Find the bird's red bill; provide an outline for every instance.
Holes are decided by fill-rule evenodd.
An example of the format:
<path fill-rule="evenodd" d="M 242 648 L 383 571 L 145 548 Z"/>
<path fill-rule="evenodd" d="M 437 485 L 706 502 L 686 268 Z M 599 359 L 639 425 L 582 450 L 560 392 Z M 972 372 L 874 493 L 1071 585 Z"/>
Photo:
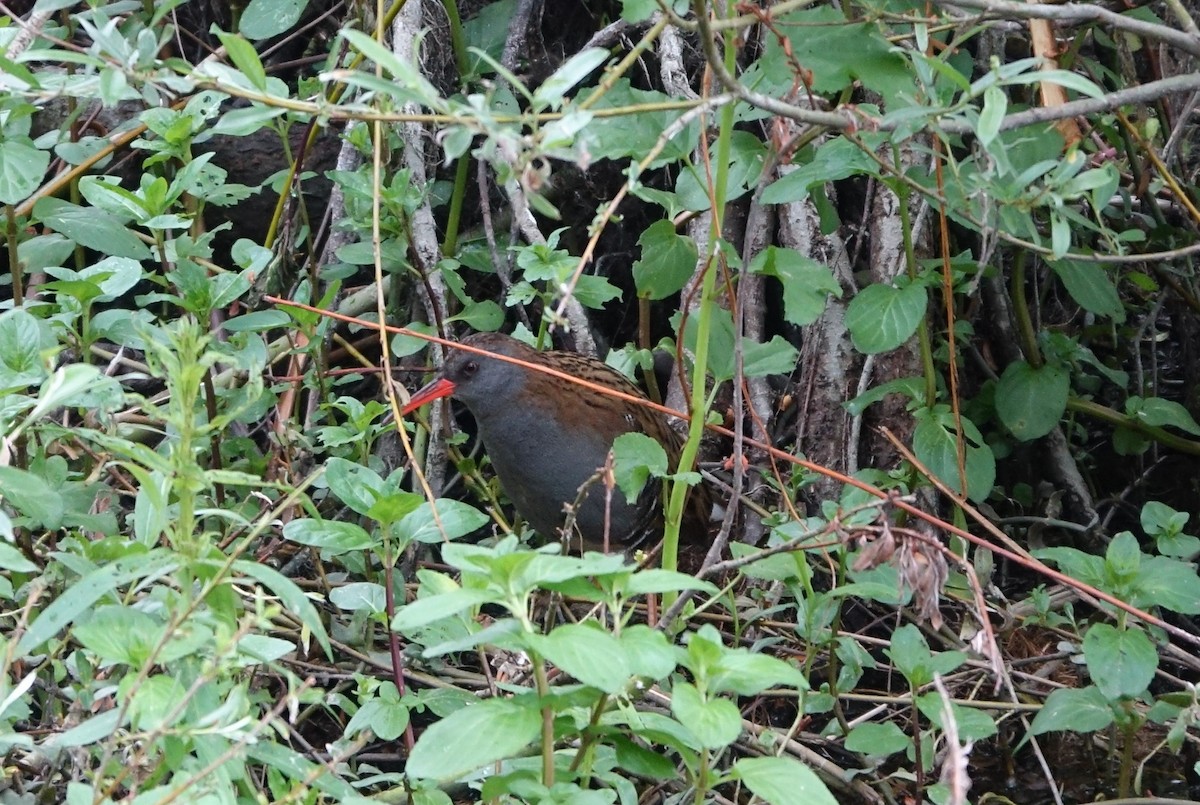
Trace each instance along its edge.
<path fill-rule="evenodd" d="M 455 385 L 451 380 L 444 378 L 437 378 L 413 394 L 407 406 L 402 411 L 403 416 L 430 402 L 448 396 L 454 392 Z"/>

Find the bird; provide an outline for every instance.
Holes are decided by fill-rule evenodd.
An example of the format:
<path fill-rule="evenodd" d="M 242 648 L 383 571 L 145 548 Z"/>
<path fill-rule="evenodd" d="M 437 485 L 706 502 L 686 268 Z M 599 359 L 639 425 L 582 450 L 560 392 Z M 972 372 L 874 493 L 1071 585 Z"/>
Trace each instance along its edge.
<path fill-rule="evenodd" d="M 643 433 L 663 445 L 672 471 L 676 469 L 684 441 L 660 412 L 523 366 L 463 350 L 455 350 L 433 380 L 413 394 L 401 414 L 405 415 L 434 400 L 450 396 L 464 404 L 477 423 L 478 434 L 503 489 L 517 511 L 544 539 L 557 539 L 567 521 L 567 507 L 574 509 L 571 537 L 580 536 L 583 548 L 609 551 L 611 546 L 629 551 L 662 534 L 664 518 L 660 501 L 662 484 L 651 479 L 635 501 L 627 501 L 618 487 L 609 492 L 596 474 L 605 467 L 615 438 L 627 433 Z M 621 373 L 597 359 L 566 351 L 539 351 L 513 337 L 499 333 L 477 333 L 461 340 L 463 345 L 551 369 L 645 400 L 641 390 Z M 699 485 L 691 489 L 681 528 L 681 542 L 702 541 L 712 507 L 707 490 Z"/>

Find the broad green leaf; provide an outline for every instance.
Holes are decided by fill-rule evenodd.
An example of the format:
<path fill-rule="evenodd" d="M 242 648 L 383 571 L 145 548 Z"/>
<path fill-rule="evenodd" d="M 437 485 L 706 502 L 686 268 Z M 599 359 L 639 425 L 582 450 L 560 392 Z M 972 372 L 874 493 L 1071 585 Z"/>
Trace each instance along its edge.
<path fill-rule="evenodd" d="M 957 456 L 957 441 L 953 432 L 934 417 L 921 417 L 913 433 L 913 448 L 916 455 L 934 474 L 951 487 L 961 492 Z M 965 464 L 967 487 L 966 494 L 971 500 L 982 501 L 991 493 L 996 474 L 995 456 L 990 448 L 984 444 L 975 426 L 964 418 L 963 422 L 967 437 L 965 444 L 966 449 Z"/>
<path fill-rule="evenodd" d="M 863 289 L 850 301 L 846 313 L 846 325 L 850 332 L 852 341 L 857 350 L 869 354 L 885 352 L 899 347 L 913 335 L 925 314 L 928 294 L 923 286 L 914 283 L 898 289 L 884 284 L 873 284 Z"/>
<path fill-rule="evenodd" d="M 598 689 L 609 694 L 620 694 L 629 683 L 632 673 L 624 655 L 622 644 L 609 633 L 596 626 L 579 623 L 559 626 L 545 636 L 531 635 L 533 646 L 544 658 L 582 683 Z"/>
<path fill-rule="evenodd" d="M 43 337 L 43 325 L 34 316 L 22 309 L 14 309 L 0 313 L 0 389 L 19 389 L 42 381 L 48 374 L 41 357 L 41 350 L 48 345 Z"/>
<path fill-rule="evenodd" d="M 36 148 L 28 138 L 10 138 L 4 140 L 0 149 L 0 204 L 16 205 L 32 195 L 44 178 L 50 156 L 49 152 Z"/>
<path fill-rule="evenodd" d="M 31 523 L 46 529 L 58 529 L 61 525 L 65 510 L 64 502 L 58 490 L 48 486 L 44 479 L 33 473 L 16 467 L 0 466 L 0 497 L 20 514 L 28 518 Z"/>
<path fill-rule="evenodd" d="M 1065 410 L 1070 387 L 1070 375 L 1065 367 L 1048 364 L 1036 369 L 1023 360 L 1009 364 L 995 389 L 995 402 L 997 415 L 1007 428 L 1020 440 L 1029 441 L 1046 435 L 1059 423 Z"/>
<path fill-rule="evenodd" d="M 539 737 L 542 719 L 535 696 L 524 696 L 514 699 L 489 699 L 457 711 L 427 728 L 418 740 L 406 765 L 407 776 L 417 779 L 449 780 L 493 763 L 519 754 Z"/>
<path fill-rule="evenodd" d="M 1089 628 L 1083 642 L 1083 652 L 1092 680 L 1103 695 L 1110 700 L 1136 696 L 1143 692 L 1152 680 L 1158 665 L 1157 649 L 1142 630 L 1134 628 L 1121 629 L 1106 623 L 1097 623 Z"/>
<path fill-rule="evenodd" d="M 293 27 L 300 19 L 307 5 L 307 0 L 251 0 L 242 11 L 239 22 L 239 30 L 247 39 L 258 40 L 266 39 L 282 33 Z M 235 39 L 225 34 L 220 40 L 226 47 L 234 64 L 250 78 L 253 84 L 261 89 L 265 84 L 265 73 L 252 48 L 250 55 L 241 54 L 235 55 L 234 51 L 242 48 L 231 49 L 226 39 Z M 247 69 L 247 63 L 251 62 L 258 63 L 257 69 Z"/>
<path fill-rule="evenodd" d="M 741 715 L 737 706 L 729 699 L 717 697 L 705 700 L 694 685 L 684 682 L 677 682 L 672 690 L 671 710 L 673 715 L 688 728 L 704 749 L 721 749 L 731 744 L 736 740 L 742 729 Z"/>
<path fill-rule="evenodd" d="M 406 540 L 427 543 L 438 543 L 459 538 L 479 529 L 489 522 L 489 517 L 474 507 L 459 501 L 438 498 L 436 502 L 437 520 L 433 515 L 433 507 L 427 501 L 420 504 L 415 510 L 403 517 L 397 525 L 398 533 Z"/>
<path fill-rule="evenodd" d="M 731 692 L 741 696 L 751 696 L 773 687 L 784 685 L 801 691 L 809 688 L 807 680 L 799 669 L 781 659 L 764 654 L 753 653 L 744 649 L 727 649 L 709 675 L 709 692 Z"/>
<path fill-rule="evenodd" d="M 1177 402 L 1157 397 L 1142 398 L 1132 397 L 1126 401 L 1126 412 L 1147 425 L 1159 427 L 1166 426 L 1174 427 L 1193 435 L 1200 436 L 1200 427 L 1185 407 Z"/>
<path fill-rule="evenodd" d="M 799 351 L 781 336 L 775 334 L 769 343 L 762 344 L 753 342 L 748 339 L 742 340 L 743 362 L 743 372 L 746 377 L 761 377 L 778 374 L 788 374 L 794 371 L 799 361 Z"/>
<path fill-rule="evenodd" d="M 545 108 L 558 108 L 564 100 L 564 96 L 608 59 L 610 52 L 601 48 L 588 48 L 575 54 L 559 67 L 533 93 L 533 107 L 539 110 Z"/>
<path fill-rule="evenodd" d="M 45 224 L 80 245 L 106 255 L 125 257 L 137 260 L 146 260 L 152 257 L 149 247 L 124 225 L 124 221 L 101 210 L 83 207 L 52 197 L 40 198 L 34 206 L 34 215 Z"/>
<path fill-rule="evenodd" d="M 168 552 L 159 550 L 119 559 L 70 582 L 65 591 L 44 608 L 18 641 L 14 656 L 20 658 L 33 653 L 66 626 L 76 621 L 79 616 L 92 608 L 94 604 L 120 586 L 138 579 L 161 575 L 177 565 L 177 558 Z"/>
<path fill-rule="evenodd" d="M 495 596 L 486 590 L 474 589 L 459 589 L 445 593 L 419 598 L 415 601 L 400 608 L 392 622 L 391 627 L 394 631 L 411 635 L 415 630 L 446 617 L 451 617 L 468 608 L 491 601 Z"/>
<path fill-rule="evenodd" d="M 791 757 L 746 757 L 736 761 L 733 768 L 733 776 L 743 781 L 751 792 L 771 805 L 837 805 L 838 801 L 811 768 Z"/>
<path fill-rule="evenodd" d="M 16 548 L 6 542 L 0 541 L 0 569 L 23 573 L 37 572 L 38 565 L 30 561 Z M 7 516 L 0 512 L 0 522 L 7 520 Z"/>
<path fill-rule="evenodd" d="M 354 523 L 343 521 L 300 518 L 288 522 L 283 529 L 283 536 L 292 542 L 317 548 L 333 556 L 355 551 L 369 550 L 378 544 L 378 540 L 361 527 Z"/>
<path fill-rule="evenodd" d="M 665 475 L 669 470 L 667 456 L 661 444 L 642 433 L 627 433 L 616 438 L 613 443 L 614 471 L 616 482 L 627 502 L 636 500 L 649 479 Z"/>
<path fill-rule="evenodd" d="M 853 143 L 843 138 L 837 138 L 818 146 L 811 161 L 801 167 L 791 168 L 784 167 L 780 169 L 781 178 L 766 187 L 761 195 L 762 204 L 797 202 L 807 199 L 812 186 L 841 180 L 859 174 L 875 174 L 879 167 L 871 158 Z"/>
<path fill-rule="evenodd" d="M 331 491 L 344 503 L 359 514 L 366 515 L 377 500 L 395 491 L 394 486 L 386 482 L 373 470 L 364 465 L 335 457 L 329 459 L 326 463 L 325 479 Z"/>
<path fill-rule="evenodd" d="M 751 260 L 749 271 L 774 277 L 779 281 L 783 293 L 784 317 L 789 323 L 799 326 L 804 326 L 815 322 L 825 310 L 829 295 L 840 297 L 843 291 L 827 266 L 792 249 L 769 246 Z"/>
<path fill-rule="evenodd" d="M 957 727 L 959 739 L 963 741 L 981 741 L 996 734 L 997 728 L 995 720 L 984 710 L 951 702 L 950 706 L 952 717 Z M 944 722 L 945 710 L 945 702 L 937 692 L 930 692 L 917 697 L 916 701 L 918 708 L 937 729 L 945 730 L 946 726 Z"/>
<path fill-rule="evenodd" d="M 1083 733 L 1093 732 L 1106 728 L 1113 720 L 1113 711 L 1108 701 L 1096 686 L 1089 686 L 1084 688 L 1063 688 L 1053 691 L 1047 698 L 1043 706 L 1031 723 L 1030 734 L 1034 736 L 1047 732 L 1067 730 Z"/>
<path fill-rule="evenodd" d="M 340 609 L 348 611 L 364 611 L 374 614 L 383 613 L 386 608 L 386 592 L 383 586 L 369 582 L 353 582 L 332 589 L 329 594 L 329 601 Z"/>
<path fill-rule="evenodd" d="M 282 605 L 295 616 L 313 634 L 329 659 L 333 657 L 332 648 L 322 620 L 314 605 L 293 581 L 272 568 L 247 560 L 239 560 L 234 563 L 233 570 L 256 580 L 278 597 Z"/>
<path fill-rule="evenodd" d="M 878 757 L 884 757 L 902 751 L 912 745 L 912 740 L 895 724 L 891 722 L 876 723 L 868 722 L 854 727 L 846 736 L 845 746 L 847 750 Z"/>
<path fill-rule="evenodd" d="M 698 254 L 695 244 L 691 238 L 677 233 L 674 224 L 667 219 L 653 224 L 643 231 L 637 242 L 642 250 L 641 258 L 635 262 L 632 270 L 639 297 L 654 300 L 662 299 L 680 291 L 696 270 Z"/>

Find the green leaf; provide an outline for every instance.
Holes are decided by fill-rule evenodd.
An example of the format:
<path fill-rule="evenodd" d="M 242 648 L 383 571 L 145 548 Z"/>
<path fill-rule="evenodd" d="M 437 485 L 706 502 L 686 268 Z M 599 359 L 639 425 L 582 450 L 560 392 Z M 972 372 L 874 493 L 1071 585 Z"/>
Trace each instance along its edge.
<path fill-rule="evenodd" d="M 761 344 L 743 338 L 742 342 L 743 358 L 743 374 L 747 377 L 760 377 L 779 374 L 787 374 L 794 371 L 799 361 L 799 351 L 781 336 L 775 334 L 769 343 Z"/>
<path fill-rule="evenodd" d="M 953 423 L 943 423 L 938 416 L 920 416 L 913 435 L 913 449 L 919 460 L 935 475 L 951 487 L 961 492 L 957 455 L 957 441 L 951 427 Z M 975 425 L 963 417 L 963 425 L 965 432 L 965 464 L 967 488 L 966 493 L 971 500 L 982 501 L 991 493 L 996 477 L 995 457 L 991 449 L 984 443 Z"/>
<path fill-rule="evenodd" d="M 0 541 L 0 569 L 23 573 L 37 572 L 38 565 L 30 561 L 17 549 L 5 542 Z M 6 516 L 0 511 L 0 522 L 8 520 Z"/>
<path fill-rule="evenodd" d="M 803 201 L 808 198 L 810 189 L 813 185 L 842 180 L 858 174 L 874 174 L 878 169 L 877 164 L 854 143 L 844 138 L 836 138 L 817 147 L 811 162 L 798 168 L 780 167 L 781 178 L 766 187 L 760 197 L 763 204 L 773 204 Z"/>
<path fill-rule="evenodd" d="M 877 757 L 884 757 L 904 750 L 912 744 L 911 739 L 893 722 L 875 723 L 867 722 L 854 727 L 846 736 L 845 746 L 847 750 Z"/>
<path fill-rule="evenodd" d="M 600 48 L 588 48 L 577 53 L 554 71 L 534 92 L 532 105 L 535 110 L 560 107 L 565 100 L 564 96 L 608 59 L 610 51 Z"/>
<path fill-rule="evenodd" d="M 124 221 L 101 210 L 83 207 L 52 197 L 47 197 L 38 200 L 34 206 L 34 215 L 45 224 L 80 245 L 103 254 L 130 258 L 136 260 L 146 260 L 152 257 L 149 247 L 139 239 L 124 225 Z"/>
<path fill-rule="evenodd" d="M 50 158 L 49 152 L 36 148 L 30 139 L 23 137 L 5 139 L 0 148 L 0 204 L 17 205 L 34 193 L 43 180 Z"/>
<path fill-rule="evenodd" d="M 482 528 L 490 519 L 487 515 L 470 505 L 459 501 L 444 499 L 437 499 L 436 508 L 440 523 L 433 517 L 433 506 L 426 500 L 398 523 L 397 530 L 404 540 L 433 544 L 455 539 Z"/>
<path fill-rule="evenodd" d="M 1200 437 L 1200 428 L 1187 409 L 1177 402 L 1156 397 L 1143 398 L 1132 397 L 1127 400 L 1126 407 L 1127 413 L 1147 425 L 1158 427 L 1171 426 Z"/>
<path fill-rule="evenodd" d="M 355 523 L 342 521 L 301 518 L 288 522 L 283 529 L 283 536 L 290 541 L 317 548 L 333 556 L 349 552 L 368 550 L 374 547 L 379 541 Z"/>
<path fill-rule="evenodd" d="M 698 254 L 694 241 L 689 237 L 678 234 L 672 221 L 663 220 L 655 223 L 642 232 L 638 242 L 642 250 L 642 257 L 634 263 L 632 270 L 639 297 L 654 300 L 662 299 L 680 291 L 696 269 Z"/>
<path fill-rule="evenodd" d="M 663 476 L 669 471 L 667 455 L 662 445 L 643 433 L 627 433 L 616 438 L 613 443 L 614 467 L 614 477 L 626 501 L 636 501 L 649 478 Z"/>
<path fill-rule="evenodd" d="M 1070 295 L 1081 307 L 1090 312 L 1110 319 L 1119 324 L 1125 321 L 1125 311 L 1115 285 L 1104 267 L 1099 264 L 1089 264 L 1066 260 L 1048 261 L 1049 266 L 1059 278 Z"/>
<path fill-rule="evenodd" d="M 1031 723 L 1030 734 L 1036 736 L 1046 732 L 1068 730 L 1081 733 L 1093 732 L 1106 728 L 1113 720 L 1113 711 L 1108 701 L 1096 686 L 1089 686 L 1081 689 L 1063 688 L 1053 691 L 1047 698 L 1043 706 Z"/>
<path fill-rule="evenodd" d="M 769 688 L 784 685 L 800 690 L 808 690 L 808 681 L 799 669 L 778 658 L 763 654 L 752 653 L 744 649 L 727 649 L 709 675 L 709 692 L 731 692 L 741 696 L 753 696 Z"/>
<path fill-rule="evenodd" d="M 142 578 L 162 575 L 177 565 L 177 557 L 165 551 L 159 550 L 119 559 L 84 575 L 70 583 L 65 592 L 52 601 L 38 616 L 19 640 L 14 655 L 18 659 L 34 652 L 66 626 L 74 622 L 98 601 L 121 585 Z"/>
<path fill-rule="evenodd" d="M 923 286 L 913 283 L 901 289 L 881 284 L 873 284 L 860 291 L 849 303 L 846 313 L 846 325 L 850 332 L 852 341 L 856 349 L 867 354 L 877 354 L 897 348 L 914 334 L 925 313 L 928 294 Z"/>
<path fill-rule="evenodd" d="M 359 514 L 366 515 L 378 499 L 397 491 L 394 485 L 386 482 L 373 470 L 363 465 L 340 458 L 334 457 L 326 462 L 325 478 L 331 491 L 344 503 Z"/>
<path fill-rule="evenodd" d="M 267 92 L 267 78 L 265 70 L 254 47 L 244 37 L 217 30 L 216 34 L 224 47 L 230 60 L 237 69 L 241 71 L 251 85 L 262 92 Z M 259 11 L 264 3 L 260 0 L 252 0 L 241 16 L 241 25 L 244 30 L 248 23 L 253 27 L 253 20 L 250 15 L 257 5 Z M 285 10 L 289 4 L 288 0 L 272 4 L 277 11 Z M 301 5 L 300 1 L 296 0 L 295 5 Z M 256 36 L 258 40 L 266 36 Z"/>
<path fill-rule="evenodd" d="M 728 699 L 718 697 L 705 700 L 693 684 L 678 681 L 672 689 L 671 712 L 695 737 L 703 749 L 719 749 L 734 743 L 741 731 L 741 715 L 737 706 Z"/>
<path fill-rule="evenodd" d="M 369 582 L 353 582 L 332 589 L 329 594 L 329 601 L 340 609 L 353 612 L 364 611 L 373 614 L 383 613 L 386 608 L 386 592 L 383 586 Z"/>
<path fill-rule="evenodd" d="M 43 343 L 43 325 L 33 316 L 21 308 L 0 312 L 0 389 L 19 389 L 39 382 L 46 377 L 47 372 L 41 358 L 41 350 L 50 343 Z"/>
<path fill-rule="evenodd" d="M 582 683 L 610 694 L 622 693 L 633 675 L 625 658 L 622 644 L 610 634 L 597 626 L 584 623 L 560 625 L 547 636 L 530 635 L 533 647 L 546 659 Z"/>
<path fill-rule="evenodd" d="M 951 714 L 957 728 L 960 740 L 965 741 L 981 741 L 996 734 L 998 728 L 995 721 L 988 713 L 978 708 L 963 705 L 951 702 L 950 706 Z M 936 728 L 943 730 L 947 728 L 944 722 L 945 702 L 937 692 L 930 692 L 917 697 L 916 702 L 921 713 L 925 715 Z"/>
<path fill-rule="evenodd" d="M 0 496 L 19 513 L 28 518 L 32 524 L 49 529 L 58 529 L 61 525 L 65 510 L 65 505 L 58 490 L 48 486 L 45 480 L 31 472 L 16 467 L 0 466 Z"/>
<path fill-rule="evenodd" d="M 1008 100 L 1004 92 L 997 86 L 991 85 L 984 92 L 984 102 L 976 128 L 976 134 L 982 146 L 986 149 L 995 139 L 999 132 L 1001 124 L 1007 111 Z"/>
<path fill-rule="evenodd" d="M 250 0 L 242 12 L 239 23 L 239 31 L 248 38 L 254 40 L 262 40 L 278 35 L 292 28 L 300 19 L 307 5 L 307 0 Z M 235 65 L 245 73 L 261 89 L 265 84 L 265 73 L 262 73 L 263 85 L 259 85 L 255 80 L 257 76 L 256 72 L 247 71 L 243 64 L 244 58 L 235 57 L 226 40 L 226 36 L 221 36 L 221 40 L 226 46 Z M 256 53 L 253 61 L 258 62 Z M 262 70 L 260 62 L 258 71 Z"/>
<path fill-rule="evenodd" d="M 1089 628 L 1083 642 L 1083 652 L 1092 680 L 1103 695 L 1110 700 L 1136 696 L 1143 692 L 1152 680 L 1158 665 L 1157 649 L 1143 631 L 1133 628 L 1119 629 L 1107 623 L 1098 623 Z"/>
<path fill-rule="evenodd" d="M 535 696 L 524 696 L 513 699 L 489 699 L 457 711 L 427 728 L 418 740 L 406 764 L 406 773 L 411 779 L 449 780 L 501 760 L 517 755 L 539 737 L 542 719 Z"/>
<path fill-rule="evenodd" d="M 814 323 L 825 310 L 829 295 L 841 297 L 842 291 L 832 272 L 827 266 L 792 249 L 769 246 L 754 257 L 749 266 L 750 272 L 775 277 L 782 286 L 785 320 L 799 327 Z"/>
<path fill-rule="evenodd" d="M 795 805 L 800 802 L 806 805 L 837 805 L 838 801 L 815 773 L 807 766 L 791 757 L 750 757 L 737 760 L 733 768 L 733 776 L 743 781 L 752 793 L 773 805 Z"/>
<path fill-rule="evenodd" d="M 246 575 L 262 584 L 277 596 L 282 604 L 311 632 L 325 652 L 326 656 L 332 659 L 332 649 L 323 623 L 318 612 L 303 592 L 293 581 L 272 568 L 247 560 L 238 560 L 232 565 L 235 571 Z"/>
<path fill-rule="evenodd" d="M 1070 382 L 1069 373 L 1065 367 L 1048 364 L 1036 369 L 1023 360 L 1009 364 L 996 387 L 995 398 L 996 411 L 1002 423 L 1020 440 L 1029 441 L 1046 435 L 1058 424 L 1066 408 Z"/>

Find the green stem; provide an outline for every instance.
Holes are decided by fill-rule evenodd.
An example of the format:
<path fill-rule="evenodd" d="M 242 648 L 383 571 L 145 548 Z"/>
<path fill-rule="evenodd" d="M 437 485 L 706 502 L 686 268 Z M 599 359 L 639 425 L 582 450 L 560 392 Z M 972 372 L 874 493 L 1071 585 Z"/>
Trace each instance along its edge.
<path fill-rule="evenodd" d="M 1025 281 L 1027 253 L 1023 250 L 1016 253 L 1012 274 L 1010 294 L 1019 337 L 1022 344 L 1022 349 L 1029 364 L 1036 368 L 1041 366 L 1043 362 L 1037 343 L 1025 289 Z"/>
<path fill-rule="evenodd" d="M 925 383 L 925 406 L 932 407 L 937 398 L 937 379 L 928 321 L 927 317 L 922 317 L 918 327 L 918 343 Z M 912 234 L 909 200 L 912 189 L 907 185 L 900 184 L 895 189 L 899 202 L 902 237 L 907 273 L 911 281 L 916 282 L 918 278 L 917 264 Z M 897 173 L 903 173 L 898 145 L 893 145 L 893 159 Z"/>
<path fill-rule="evenodd" d="M 723 207 L 726 196 L 735 108 L 730 104 L 721 108 L 713 193 L 712 219 L 702 280 L 702 287 L 697 324 L 691 389 L 689 433 L 680 457 L 679 468 L 686 471 L 693 467 L 698 453 L 707 413 L 705 402 L 709 341 L 715 304 L 716 272 L 714 266 L 722 231 Z M 662 564 L 664 570 L 677 569 L 679 530 L 689 486 L 679 479 L 672 483 L 667 509 Z M 725 68 L 731 71 L 735 66 L 734 31 L 725 31 L 724 36 Z M 696 13 L 701 22 L 700 36 L 708 36 L 705 2 L 695 0 Z M 675 598 L 675 594 L 664 594 L 664 607 L 669 609 Z"/>

